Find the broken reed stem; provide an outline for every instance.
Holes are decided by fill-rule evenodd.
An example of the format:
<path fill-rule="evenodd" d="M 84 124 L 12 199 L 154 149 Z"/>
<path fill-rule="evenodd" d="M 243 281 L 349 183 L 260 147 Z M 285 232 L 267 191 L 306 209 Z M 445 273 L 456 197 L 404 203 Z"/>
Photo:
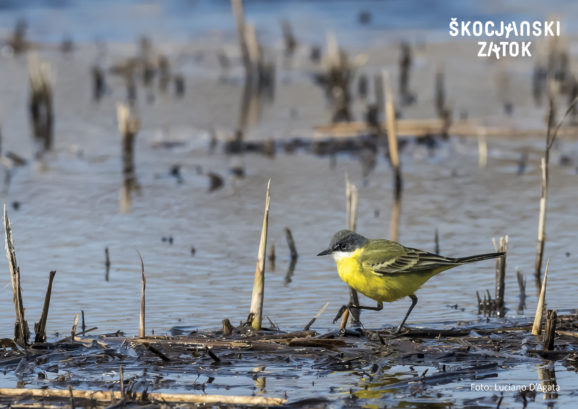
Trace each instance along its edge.
<path fill-rule="evenodd" d="M 42 151 L 50 150 L 52 146 L 52 136 L 54 115 L 53 110 L 52 71 L 50 64 L 40 61 L 37 55 L 31 55 L 28 61 L 28 69 L 30 86 L 29 107 L 30 115 L 34 136 L 38 142 L 42 143 Z"/>
<path fill-rule="evenodd" d="M 281 22 L 281 26 L 284 40 L 285 48 L 285 55 L 289 56 L 293 55 L 298 43 L 294 35 L 292 30 L 291 25 L 288 20 L 284 19 Z"/>
<path fill-rule="evenodd" d="M 541 331 L 543 313 L 545 301 L 547 280 L 547 276 L 549 264 L 549 259 L 546 264 L 543 281 L 541 287 L 541 289 L 537 306 L 536 313 L 532 329 L 532 335 L 540 335 Z"/>
<path fill-rule="evenodd" d="M 517 279 L 519 287 L 519 291 L 520 293 L 519 298 L 518 311 L 522 312 L 525 308 L 525 304 L 526 294 L 525 290 L 526 288 L 526 281 L 524 278 L 522 273 L 519 270 L 515 273 L 517 273 Z"/>
<path fill-rule="evenodd" d="M 436 110 L 438 117 L 443 119 L 445 114 L 446 109 L 445 94 L 445 88 L 444 73 L 440 67 L 435 76 L 435 102 Z"/>
<path fill-rule="evenodd" d="M 554 128 L 555 115 L 555 105 L 553 96 L 550 94 L 549 103 L 549 109 L 548 116 L 546 145 L 544 155 L 541 161 L 542 175 L 540 207 L 538 231 L 538 239 L 536 260 L 535 267 L 535 277 L 537 287 L 540 283 L 541 269 L 546 238 L 546 217 L 547 197 L 549 174 L 549 156 L 550 150 L 556 139 L 559 130 L 567 116 L 571 113 L 578 102 L 578 97 L 573 100 L 562 117 Z"/>
<path fill-rule="evenodd" d="M 557 318 L 557 314 L 555 310 L 548 310 L 547 313 L 546 322 L 543 341 L 543 346 L 545 350 L 549 351 L 553 350 L 556 330 Z"/>
<path fill-rule="evenodd" d="M 246 23 L 245 26 L 245 40 L 248 52 L 249 63 L 246 74 L 248 78 L 253 78 L 254 75 L 258 75 L 259 65 L 262 60 L 260 47 L 257 39 L 255 27 L 252 23 Z"/>
<path fill-rule="evenodd" d="M 297 252 L 295 244 L 291 230 L 287 227 L 286 226 L 285 230 L 287 242 L 289 247 L 290 251 L 291 260 L 294 260 L 298 258 L 298 252 Z"/>
<path fill-rule="evenodd" d="M 247 73 L 249 73 L 251 69 L 251 65 L 249 56 L 248 47 L 246 41 L 246 32 L 244 12 L 243 7 L 242 0 L 231 0 L 231 3 L 236 23 L 237 29 L 237 34 L 242 57 L 245 68 Z"/>
<path fill-rule="evenodd" d="M 128 105 L 121 103 L 117 103 L 117 111 L 118 129 L 122 136 L 123 174 L 126 179 L 134 179 L 135 172 L 134 161 L 134 143 L 137 132 L 138 133 L 140 126 L 139 118 L 132 112 Z"/>
<path fill-rule="evenodd" d="M 146 335 L 145 321 L 146 305 L 146 298 L 145 294 L 146 290 L 146 280 L 144 268 L 144 263 L 141 255 L 139 251 L 137 250 L 140 259 L 141 267 L 141 280 L 142 284 L 141 291 L 141 300 L 139 322 L 139 338 L 144 338 Z"/>
<path fill-rule="evenodd" d="M 358 191 L 356 186 L 350 182 L 348 174 L 345 174 L 346 195 L 347 230 L 356 231 L 358 208 Z M 356 290 L 349 286 L 349 303 L 358 306 L 359 304 L 359 298 Z M 358 326 L 361 324 L 360 319 L 360 309 L 355 309 L 351 314 L 351 322 L 353 326 Z M 342 330 L 344 329 L 347 322 L 347 317 L 342 324 Z M 346 315 L 349 316 L 349 311 Z"/>
<path fill-rule="evenodd" d="M 78 322 L 79 318 L 79 314 L 77 313 L 75 316 L 73 323 L 73 325 L 71 331 L 71 341 L 74 342 L 76 337 L 77 331 Z"/>
<path fill-rule="evenodd" d="M 81 310 L 81 324 L 82 336 L 85 336 L 86 330 L 85 317 L 84 310 Z"/>
<path fill-rule="evenodd" d="M 394 188 L 395 198 L 397 201 L 401 197 L 402 185 L 402 178 L 401 174 L 398 144 L 397 137 L 397 127 L 395 115 L 395 106 L 388 71 L 382 71 L 384 93 L 385 105 L 384 110 L 386 121 L 387 132 L 389 151 L 389 157 L 394 173 Z"/>
<path fill-rule="evenodd" d="M 495 292 L 496 308 L 498 315 L 502 314 L 504 306 L 505 285 L 506 263 L 506 253 L 504 255 L 496 259 L 496 273 Z M 499 238 L 499 246 L 495 239 L 493 239 L 494 249 L 495 247 L 496 252 L 502 252 L 507 253 L 508 248 L 509 236 L 507 235 Z"/>
<path fill-rule="evenodd" d="M 57 271 L 50 271 L 49 276 L 49 280 L 44 301 L 42 312 L 39 322 L 35 324 L 35 343 L 42 343 L 46 341 L 46 325 L 48 314 L 51 296 L 53 282 L 56 272 Z"/>
<path fill-rule="evenodd" d="M 487 141 L 486 137 L 485 130 L 481 130 L 477 135 L 478 147 L 478 164 L 480 169 L 486 168 L 487 164 L 488 151 L 487 146 Z"/>
<path fill-rule="evenodd" d="M 440 250 L 439 239 L 439 233 L 437 227 L 435 230 L 434 237 L 435 251 L 434 249 L 435 254 L 439 254 Z"/>
<path fill-rule="evenodd" d="M 225 318 L 222 322 L 222 331 L 224 336 L 229 336 L 233 333 L 234 329 L 229 319 Z"/>
<path fill-rule="evenodd" d="M 267 238 L 270 195 L 270 184 L 271 180 L 270 178 L 267 185 L 265 207 L 257 261 L 250 311 L 250 315 L 254 315 L 251 324 L 254 330 L 260 330 L 262 323 L 262 315 L 264 295 L 265 265 Z"/>
<path fill-rule="evenodd" d="M 105 80 L 105 76 L 103 70 L 98 65 L 94 65 L 91 70 L 92 77 L 93 93 L 93 100 L 99 101 L 104 94 L 106 89 Z"/>
<path fill-rule="evenodd" d="M 28 325 L 25 319 L 25 313 L 23 305 L 20 278 L 20 272 L 17 264 L 10 222 L 7 214 L 6 205 L 4 205 L 4 219 L 6 255 L 8 260 L 13 294 L 13 300 L 16 314 L 15 331 L 15 342 L 21 346 L 25 347 L 28 343 L 29 335 L 30 335 Z"/>
<path fill-rule="evenodd" d="M 110 262 L 109 251 L 108 247 L 105 247 L 105 281 L 109 281 L 109 276 L 111 263 Z"/>
<path fill-rule="evenodd" d="M 136 394 L 137 401 L 141 399 L 156 402 L 199 403 L 214 405 L 234 405 L 238 406 L 255 405 L 264 407 L 269 406 L 278 406 L 286 403 L 288 399 L 270 397 L 256 396 L 207 395 L 195 394 L 186 394 L 152 393 L 145 392 Z M 117 400 L 122 399 L 121 391 L 101 391 L 79 390 L 47 389 L 0 388 L 0 396 L 5 397 L 21 397 L 44 398 L 69 399 L 71 395 L 76 399 L 82 399 L 99 402 L 110 402 L 114 399 Z"/>
<path fill-rule="evenodd" d="M 548 168 L 546 160 L 544 156 L 541 160 L 542 179 L 539 218 L 538 231 L 538 238 L 536 259 L 535 266 L 535 275 L 536 283 L 539 288 L 543 255 L 545 244 L 545 234 L 546 214 L 547 198 L 548 176 Z"/>
<path fill-rule="evenodd" d="M 357 220 L 358 212 L 358 190 L 355 184 L 351 183 L 349 179 L 347 172 L 345 175 L 346 191 L 346 201 L 347 223 L 347 229 L 352 231 L 356 231 Z"/>

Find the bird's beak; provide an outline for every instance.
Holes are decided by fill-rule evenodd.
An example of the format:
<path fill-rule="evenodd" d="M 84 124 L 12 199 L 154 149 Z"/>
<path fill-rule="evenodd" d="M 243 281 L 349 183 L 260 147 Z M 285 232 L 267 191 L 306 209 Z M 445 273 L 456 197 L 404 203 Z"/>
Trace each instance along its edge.
<path fill-rule="evenodd" d="M 324 250 L 318 254 L 317 255 L 317 256 L 321 256 L 328 255 L 332 253 L 332 250 L 331 249 L 328 249 Z"/>

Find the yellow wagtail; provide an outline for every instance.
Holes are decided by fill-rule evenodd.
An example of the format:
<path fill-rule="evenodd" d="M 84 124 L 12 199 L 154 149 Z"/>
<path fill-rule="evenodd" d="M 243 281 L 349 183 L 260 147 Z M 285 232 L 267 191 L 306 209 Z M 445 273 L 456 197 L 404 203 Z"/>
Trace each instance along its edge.
<path fill-rule="evenodd" d="M 320 256 L 332 254 L 336 262 L 338 273 L 342 280 L 354 289 L 377 302 L 377 307 L 350 305 L 342 307 L 335 320 L 348 308 L 373 310 L 377 311 L 382 310 L 384 301 L 391 302 L 407 296 L 411 297 L 412 303 L 396 332 L 399 333 L 418 300 L 415 293 L 422 285 L 432 277 L 445 270 L 464 264 L 499 257 L 505 254 L 501 252 L 477 255 L 463 258 L 449 258 L 421 250 L 405 247 L 397 242 L 381 239 L 369 239 L 350 230 L 341 230 L 334 235 L 328 248 L 317 255 Z"/>

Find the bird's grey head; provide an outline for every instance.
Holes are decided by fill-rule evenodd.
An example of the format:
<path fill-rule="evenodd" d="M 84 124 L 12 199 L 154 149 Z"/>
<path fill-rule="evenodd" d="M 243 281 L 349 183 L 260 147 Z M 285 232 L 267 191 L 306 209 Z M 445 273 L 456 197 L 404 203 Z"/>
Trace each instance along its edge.
<path fill-rule="evenodd" d="M 365 244 L 368 240 L 367 238 L 350 230 L 340 230 L 333 237 L 328 248 L 317 255 L 320 256 L 332 254 L 337 261 L 342 258 L 350 255 Z"/>

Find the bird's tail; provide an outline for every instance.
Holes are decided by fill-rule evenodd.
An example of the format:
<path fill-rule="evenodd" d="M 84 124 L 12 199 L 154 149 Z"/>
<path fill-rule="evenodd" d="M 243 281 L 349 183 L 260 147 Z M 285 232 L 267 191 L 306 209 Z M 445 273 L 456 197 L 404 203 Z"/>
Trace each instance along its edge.
<path fill-rule="evenodd" d="M 456 259 L 456 262 L 462 264 L 470 263 L 484 260 L 496 258 L 504 255 L 506 253 L 502 252 L 498 252 L 494 253 L 490 253 L 484 254 L 465 257 L 459 258 Z"/>

